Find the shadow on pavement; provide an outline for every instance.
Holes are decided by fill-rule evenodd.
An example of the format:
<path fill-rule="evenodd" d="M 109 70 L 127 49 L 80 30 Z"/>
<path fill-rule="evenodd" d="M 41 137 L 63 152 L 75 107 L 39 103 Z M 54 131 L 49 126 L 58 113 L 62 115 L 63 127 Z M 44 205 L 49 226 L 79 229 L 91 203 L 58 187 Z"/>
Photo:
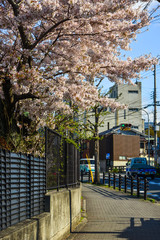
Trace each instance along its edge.
<path fill-rule="evenodd" d="M 79 231 L 74 231 L 71 233 L 76 234 L 77 234 L 77 236 L 83 235 L 83 237 L 78 237 L 78 239 L 84 239 L 84 236 L 86 237 L 85 239 L 91 239 L 91 236 L 89 237 L 86 236 L 90 235 L 94 235 L 97 234 L 97 240 L 98 238 L 99 240 L 98 235 L 102 235 L 106 235 L 107 238 L 104 237 L 104 239 L 109 239 L 108 237 L 110 237 L 113 239 L 118 239 L 135 240 L 160 240 L 160 219 L 157 219 L 151 218 L 148 220 L 143 219 L 145 218 L 140 218 L 141 225 L 139 226 L 135 226 L 136 224 L 137 219 L 131 218 L 130 219 L 130 226 L 120 233 L 117 231 L 85 231 L 82 229 Z"/>
<path fill-rule="evenodd" d="M 109 197 L 113 199 L 124 200 L 125 197 L 125 200 L 130 200 L 128 199 L 133 198 L 133 196 L 129 196 L 125 195 L 124 196 L 122 195 L 118 195 L 118 192 L 117 194 L 113 192 L 111 192 L 106 189 L 101 188 L 97 186 L 87 185 L 85 185 L 85 187 L 90 189 L 106 197 Z"/>
<path fill-rule="evenodd" d="M 130 240 L 144 240 L 142 239 L 149 240 L 159 240 L 160 238 L 160 219 L 158 219 L 150 218 L 149 220 L 145 220 L 142 218 L 140 218 L 141 224 L 141 226 L 135 226 L 134 218 L 131 218 L 130 221 L 130 227 L 126 228 L 118 237 L 120 238 L 124 238 Z"/>

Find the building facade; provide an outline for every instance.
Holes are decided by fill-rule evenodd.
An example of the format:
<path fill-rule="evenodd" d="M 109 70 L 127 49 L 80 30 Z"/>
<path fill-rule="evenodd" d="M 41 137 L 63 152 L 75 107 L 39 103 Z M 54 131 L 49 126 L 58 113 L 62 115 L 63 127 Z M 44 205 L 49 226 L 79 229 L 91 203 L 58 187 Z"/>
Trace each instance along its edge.
<path fill-rule="evenodd" d="M 127 160 L 133 157 L 145 157 L 148 159 L 146 148 L 147 143 L 146 139 L 146 135 L 134 129 L 128 127 L 124 128 L 120 125 L 118 126 L 113 128 L 109 130 L 99 133 L 99 135 L 101 139 L 99 143 L 99 155 L 101 170 L 102 172 L 107 170 L 108 167 L 115 167 L 126 166 Z M 90 140 L 89 151 L 89 156 L 91 157 L 95 155 L 94 142 Z"/>
<path fill-rule="evenodd" d="M 144 123 L 142 119 L 142 112 L 140 109 L 142 108 L 141 91 L 141 82 L 137 82 L 135 85 L 127 84 L 122 84 L 120 85 L 116 84 L 112 87 L 110 89 L 110 93 L 109 97 L 115 99 L 116 101 L 127 105 L 127 109 L 118 110 L 114 112 L 111 112 L 109 108 L 108 111 L 109 112 L 104 118 L 103 122 L 103 126 L 99 128 L 99 132 L 101 132 L 110 129 L 123 123 L 127 123 L 132 124 L 132 128 L 133 128 L 141 132 L 144 131 Z"/>

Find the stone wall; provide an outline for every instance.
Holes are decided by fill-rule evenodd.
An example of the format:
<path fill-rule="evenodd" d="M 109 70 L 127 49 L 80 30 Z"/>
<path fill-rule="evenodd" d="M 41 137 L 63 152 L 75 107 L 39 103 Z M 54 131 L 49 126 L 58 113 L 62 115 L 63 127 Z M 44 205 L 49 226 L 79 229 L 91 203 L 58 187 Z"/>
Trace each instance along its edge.
<path fill-rule="evenodd" d="M 62 190 L 58 192 L 56 191 L 51 191 L 46 194 L 45 198 L 45 208 L 46 212 L 27 220 L 17 224 L 4 230 L 0 232 L 0 240 L 58 240 L 62 239 L 69 234 L 71 230 L 73 230 L 80 220 L 81 216 L 81 187 L 76 188 L 72 188 L 67 190 Z"/>

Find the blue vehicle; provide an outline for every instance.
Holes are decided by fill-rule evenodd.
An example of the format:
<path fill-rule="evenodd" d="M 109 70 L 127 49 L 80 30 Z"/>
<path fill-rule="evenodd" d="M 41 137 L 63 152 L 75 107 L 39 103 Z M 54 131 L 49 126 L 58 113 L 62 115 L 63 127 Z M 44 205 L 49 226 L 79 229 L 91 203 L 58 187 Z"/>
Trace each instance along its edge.
<path fill-rule="evenodd" d="M 126 165 L 126 174 L 128 177 L 133 176 L 133 177 L 137 176 L 144 177 L 151 177 L 153 179 L 155 178 L 156 172 L 156 168 L 149 165 L 147 165 L 147 159 L 145 158 L 138 157 L 134 158 L 131 158 Z"/>

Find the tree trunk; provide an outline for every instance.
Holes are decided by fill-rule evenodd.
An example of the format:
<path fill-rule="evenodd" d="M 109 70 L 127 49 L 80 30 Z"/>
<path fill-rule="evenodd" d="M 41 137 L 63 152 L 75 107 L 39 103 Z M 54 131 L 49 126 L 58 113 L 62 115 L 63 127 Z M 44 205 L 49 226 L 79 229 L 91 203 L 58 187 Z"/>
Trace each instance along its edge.
<path fill-rule="evenodd" d="M 0 136 L 3 136 L 7 141 L 7 138 L 9 135 L 11 131 L 15 126 L 15 122 L 13 118 L 14 114 L 15 108 L 14 96 L 12 92 L 12 87 L 11 82 L 9 77 L 4 77 L 4 81 L 2 84 L 3 91 L 4 95 L 4 99 L 1 99 L 0 97 Z"/>
<path fill-rule="evenodd" d="M 99 141 L 98 136 L 99 138 L 98 126 L 99 120 L 98 107 L 96 107 L 95 110 L 95 138 L 96 136 L 95 145 L 95 178 L 94 182 L 97 184 L 101 183 L 100 182 L 100 168 L 99 153 Z"/>
<path fill-rule="evenodd" d="M 4 112 L 4 106 L 2 101 L 0 98 L 0 136 L 3 136 L 5 139 L 5 137 L 8 133 L 8 123 L 7 125 L 8 121 L 6 119 Z"/>

